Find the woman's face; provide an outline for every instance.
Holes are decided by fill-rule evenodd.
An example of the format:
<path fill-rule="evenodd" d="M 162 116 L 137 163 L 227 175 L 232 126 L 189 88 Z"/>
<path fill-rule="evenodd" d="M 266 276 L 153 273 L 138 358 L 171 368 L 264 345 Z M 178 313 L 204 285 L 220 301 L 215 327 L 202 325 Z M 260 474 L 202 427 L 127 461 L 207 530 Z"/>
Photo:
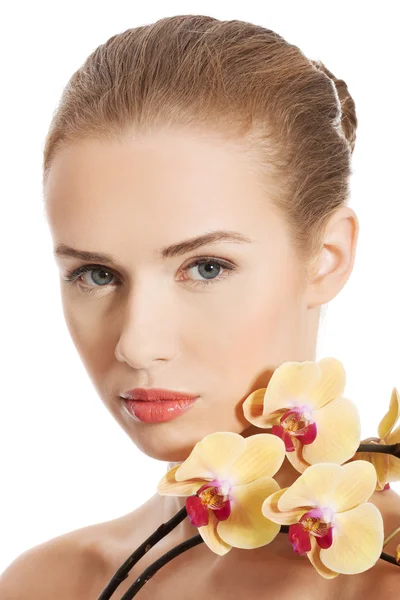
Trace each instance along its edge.
<path fill-rule="evenodd" d="M 302 267 L 292 247 L 284 219 L 275 212 L 245 154 L 228 143 L 186 132 L 160 133 L 116 141 L 85 140 L 57 151 L 44 191 L 54 250 L 61 244 L 81 251 L 112 256 L 85 259 L 56 253 L 60 273 L 62 301 L 67 326 L 88 374 L 106 407 L 135 444 L 146 454 L 160 460 L 178 462 L 186 459 L 196 442 L 215 430 L 245 433 L 251 427 L 242 414 L 242 403 L 251 392 L 267 385 L 274 370 L 286 360 L 313 360 L 317 315 L 308 308 L 302 278 Z M 120 394 L 137 387 L 170 389 L 200 396 L 190 410 L 169 422 L 150 423 L 137 420 L 128 412 Z M 178 247 L 187 241 L 222 229 L 250 241 L 215 241 L 192 250 Z M 71 282 L 64 281 L 68 272 L 87 265 L 92 267 Z M 161 257 L 161 249 L 177 245 L 176 251 Z M 209 260 L 196 265 L 198 258 Z"/>

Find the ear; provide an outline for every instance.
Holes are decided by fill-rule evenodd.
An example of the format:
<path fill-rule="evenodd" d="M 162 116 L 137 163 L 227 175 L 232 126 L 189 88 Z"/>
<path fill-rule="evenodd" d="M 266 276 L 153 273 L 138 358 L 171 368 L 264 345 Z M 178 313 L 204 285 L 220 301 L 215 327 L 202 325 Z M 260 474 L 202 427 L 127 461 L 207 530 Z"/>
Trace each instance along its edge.
<path fill-rule="evenodd" d="M 340 207 L 332 216 L 326 225 L 323 237 L 321 241 L 321 249 L 318 255 L 314 260 L 309 274 L 307 298 L 309 307 L 321 305 L 330 301 L 341 291 L 348 279 L 353 269 L 359 232 L 359 224 L 357 216 L 350 207 Z"/>

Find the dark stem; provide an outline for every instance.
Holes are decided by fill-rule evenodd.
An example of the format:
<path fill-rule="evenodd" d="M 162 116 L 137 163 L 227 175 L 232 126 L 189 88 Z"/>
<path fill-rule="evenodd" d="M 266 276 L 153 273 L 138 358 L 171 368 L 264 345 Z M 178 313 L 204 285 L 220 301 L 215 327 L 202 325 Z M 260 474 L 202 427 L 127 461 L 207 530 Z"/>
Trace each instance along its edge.
<path fill-rule="evenodd" d="M 380 556 L 380 559 L 382 559 L 388 562 L 400 567 L 400 563 L 397 562 L 395 557 L 387 553 L 383 552 L 382 552 Z"/>
<path fill-rule="evenodd" d="M 400 459 L 400 443 L 388 445 L 372 444 L 360 444 L 356 452 L 374 452 L 390 454 Z"/>
<path fill-rule="evenodd" d="M 140 576 L 136 579 L 132 585 L 121 598 L 121 600 L 131 600 L 146 583 L 154 576 L 157 571 L 174 558 L 189 549 L 203 542 L 202 537 L 198 534 L 173 548 L 147 567 Z M 380 558 L 397 566 L 400 566 L 396 561 L 395 557 L 384 552 L 382 552 Z M 279 533 L 288 533 L 289 529 L 287 525 L 282 525 Z"/>
<path fill-rule="evenodd" d="M 143 571 L 143 572 L 121 598 L 121 600 L 131 600 L 137 593 L 154 574 L 172 559 L 184 552 L 188 549 L 197 545 L 204 541 L 200 534 L 198 534 L 173 548 L 158 559 Z M 289 530 L 289 526 L 281 526 L 280 533 L 287 533 Z"/>
<path fill-rule="evenodd" d="M 138 561 L 159 541 L 163 538 L 187 517 L 186 505 L 168 521 L 160 525 L 128 558 L 118 569 L 111 579 L 108 584 L 99 597 L 98 600 L 109 600 L 116 589 L 128 576 L 129 572 Z"/>
<path fill-rule="evenodd" d="M 121 598 L 121 600 L 129 600 L 134 597 L 150 578 L 160 569 L 171 560 L 180 554 L 193 547 L 205 541 L 204 540 L 199 533 L 180 544 L 176 546 L 162 556 L 146 568 L 140 576 L 136 579 L 132 585 Z"/>

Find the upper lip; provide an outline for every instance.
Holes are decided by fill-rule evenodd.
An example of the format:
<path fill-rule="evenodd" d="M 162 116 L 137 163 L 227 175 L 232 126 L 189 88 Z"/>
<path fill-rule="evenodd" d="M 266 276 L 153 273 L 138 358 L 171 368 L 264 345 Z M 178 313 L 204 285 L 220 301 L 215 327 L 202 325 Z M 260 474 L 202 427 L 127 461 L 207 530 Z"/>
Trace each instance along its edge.
<path fill-rule="evenodd" d="M 196 398 L 197 395 L 184 392 L 179 392 L 177 391 L 159 388 L 152 388 L 148 389 L 142 388 L 135 388 L 124 392 L 121 396 L 122 398 L 132 400 L 154 401 L 169 400 L 175 400 L 191 398 Z"/>

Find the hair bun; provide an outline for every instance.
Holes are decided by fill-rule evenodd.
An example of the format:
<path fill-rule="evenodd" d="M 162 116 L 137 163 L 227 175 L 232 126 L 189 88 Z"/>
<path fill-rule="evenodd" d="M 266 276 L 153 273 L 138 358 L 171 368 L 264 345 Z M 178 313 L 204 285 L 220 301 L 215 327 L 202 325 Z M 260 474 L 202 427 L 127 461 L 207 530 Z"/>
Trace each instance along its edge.
<path fill-rule="evenodd" d="M 340 103 L 341 113 L 341 125 L 343 133 L 347 140 L 350 146 L 351 152 L 353 152 L 356 139 L 356 131 L 358 122 L 354 100 L 350 94 L 346 82 L 342 79 L 337 79 L 330 70 L 326 67 L 322 61 L 318 60 L 310 60 L 314 67 L 323 72 L 330 78 L 337 92 Z"/>

